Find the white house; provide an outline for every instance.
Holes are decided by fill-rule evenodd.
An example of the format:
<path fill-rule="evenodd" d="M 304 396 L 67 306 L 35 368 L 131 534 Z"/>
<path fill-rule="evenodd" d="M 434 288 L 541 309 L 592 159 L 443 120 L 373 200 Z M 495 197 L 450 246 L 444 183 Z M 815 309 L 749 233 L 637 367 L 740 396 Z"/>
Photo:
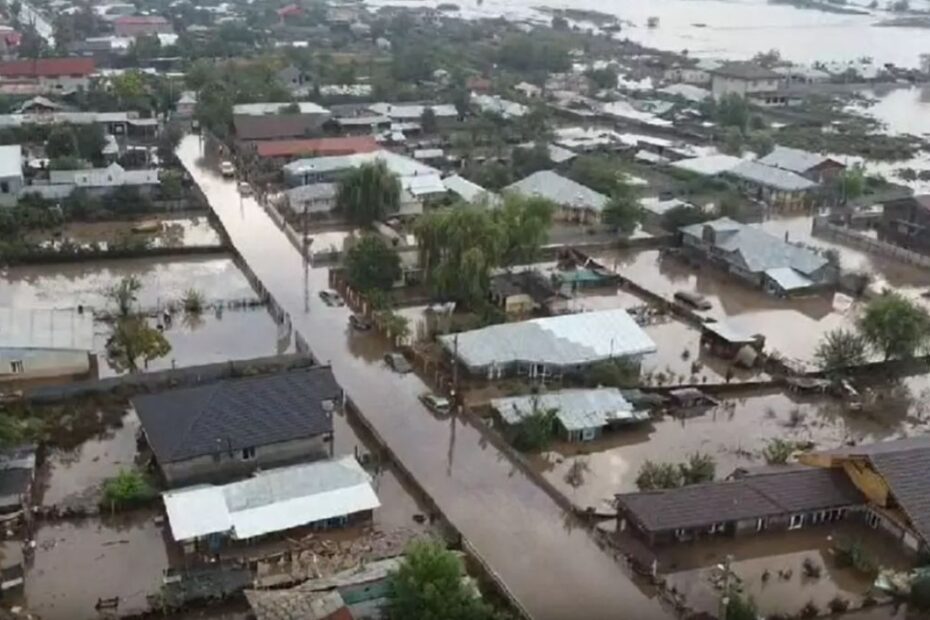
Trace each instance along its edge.
<path fill-rule="evenodd" d="M 771 70 L 754 63 L 746 62 L 728 62 L 711 71 L 711 90 L 715 98 L 719 99 L 730 94 L 736 94 L 745 98 L 755 95 L 777 92 L 782 86 L 782 76 Z"/>
<path fill-rule="evenodd" d="M 19 194 L 24 184 L 22 149 L 20 145 L 5 145 L 0 147 L 0 207 L 11 207 L 17 204 Z"/>
<path fill-rule="evenodd" d="M 0 382 L 5 381 L 76 376 L 84 376 L 91 372 L 94 331 L 92 314 L 69 310 L 28 309 L 4 307 L 0 309 Z"/>
<path fill-rule="evenodd" d="M 175 110 L 175 114 L 177 117 L 185 119 L 193 117 L 197 102 L 197 93 L 194 91 L 184 91 L 176 103 Z"/>

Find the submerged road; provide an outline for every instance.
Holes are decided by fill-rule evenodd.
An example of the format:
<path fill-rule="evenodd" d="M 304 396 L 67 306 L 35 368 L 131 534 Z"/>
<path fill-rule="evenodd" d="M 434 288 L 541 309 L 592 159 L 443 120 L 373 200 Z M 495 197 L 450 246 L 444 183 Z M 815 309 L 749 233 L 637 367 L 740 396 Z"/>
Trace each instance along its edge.
<path fill-rule="evenodd" d="M 301 255 L 255 199 L 239 197 L 235 181 L 224 179 L 204 161 L 198 136 L 187 136 L 180 145 L 177 154 L 207 198 L 241 255 L 291 318 L 294 328 L 304 336 L 316 358 L 333 366 L 335 376 L 365 416 L 442 511 L 499 576 L 535 620 L 657 620 L 670 617 L 657 601 L 645 595 L 614 560 L 599 548 L 589 533 L 575 524 L 551 498 L 469 424 L 454 418 L 441 421 L 429 413 L 416 397 L 428 388 L 415 374 L 396 375 L 380 362 L 384 350 L 374 337 L 353 335 L 347 327 L 348 309 L 327 307 L 318 299 L 318 291 L 327 287 L 327 268 L 305 268 Z"/>

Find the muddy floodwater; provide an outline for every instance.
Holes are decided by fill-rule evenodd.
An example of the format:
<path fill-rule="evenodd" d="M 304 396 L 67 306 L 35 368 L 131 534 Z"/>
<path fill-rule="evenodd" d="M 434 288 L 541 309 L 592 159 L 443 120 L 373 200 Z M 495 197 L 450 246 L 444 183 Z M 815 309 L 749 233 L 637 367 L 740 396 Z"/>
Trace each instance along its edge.
<path fill-rule="evenodd" d="M 885 440 L 929 431 L 930 424 L 924 404 L 929 392 L 926 375 L 879 392 L 869 392 L 863 411 L 850 411 L 839 401 L 831 398 L 793 399 L 783 392 L 754 393 L 722 399 L 720 405 L 700 415 L 682 418 L 667 416 L 641 426 L 612 432 L 596 441 L 583 443 L 557 443 L 548 451 L 533 457 L 534 466 L 578 507 L 592 506 L 602 512 L 612 513 L 610 502 L 616 493 L 637 490 L 635 480 L 645 460 L 683 462 L 690 454 L 707 453 L 715 459 L 717 478 L 725 478 L 737 468 L 766 465 L 763 450 L 773 438 L 779 438 L 819 449 L 832 449 L 851 441 L 858 443 Z M 580 470 L 580 478 L 568 475 Z"/>
<path fill-rule="evenodd" d="M 27 568 L 25 594 L 30 610 L 38 614 L 45 620 L 85 620 L 99 617 L 94 607 L 99 598 L 120 597 L 119 612 L 123 614 L 142 612 L 148 608 L 146 596 L 156 594 L 160 588 L 163 571 L 170 564 L 161 526 L 154 524 L 155 511 L 142 511 L 123 517 L 45 524 L 38 529 L 35 537 L 37 545 L 32 566 Z"/>
<path fill-rule="evenodd" d="M 105 249 L 113 244 L 147 242 L 151 247 L 172 248 L 214 246 L 222 245 L 219 234 L 204 215 L 183 216 L 157 217 L 145 220 L 146 230 L 138 230 L 144 223 L 139 221 L 75 222 L 64 225 L 50 241 L 48 232 L 34 235 L 34 240 L 39 242 L 44 246 L 56 246 L 66 241 L 81 246 L 96 244 Z"/>
<path fill-rule="evenodd" d="M 103 292 L 124 277 L 137 276 L 143 285 L 139 295 L 139 304 L 144 308 L 153 308 L 177 300 L 186 290 L 193 288 L 201 292 L 207 301 L 239 299 L 249 300 L 257 298 L 248 281 L 230 257 L 210 257 L 212 258 L 154 259 L 150 258 L 33 266 L 19 266 L 0 270 L 0 305 L 24 308 L 73 308 L 79 305 L 96 309 L 105 309 L 106 303 Z"/>
<path fill-rule="evenodd" d="M 910 568 L 913 560 L 902 553 L 899 546 L 862 524 L 847 522 L 829 526 L 812 527 L 797 531 L 772 533 L 669 547 L 660 552 L 660 571 L 671 586 L 683 594 L 690 605 L 700 611 L 712 613 L 719 609 L 720 591 L 714 585 L 721 572 L 716 567 L 730 554 L 733 558 L 731 568 L 743 585 L 743 591 L 755 601 L 761 614 L 795 614 L 810 601 L 825 614 L 831 600 L 840 596 L 858 608 L 872 586 L 873 578 L 848 567 L 838 567 L 832 552 L 837 543 L 860 541 L 867 555 L 882 567 L 904 570 Z M 808 559 L 815 572 L 805 575 L 803 564 Z"/>
<path fill-rule="evenodd" d="M 305 269 L 301 255 L 253 198 L 239 199 L 234 182 L 222 179 L 212 166 L 203 160 L 198 137 L 187 137 L 177 153 L 207 197 L 240 252 L 285 309 L 320 361 L 332 363 L 337 379 L 397 455 L 461 533 L 474 546 L 536 620 L 562 620 L 568 617 L 608 618 L 620 614 L 651 620 L 669 616 L 657 601 L 642 591 L 616 562 L 543 491 L 485 439 L 482 431 L 460 420 L 455 423 L 431 417 L 416 397 L 428 387 L 415 375 L 395 375 L 380 362 L 385 346 L 355 345 L 346 328 L 350 309 L 326 307 L 316 293 L 329 285 L 325 268 Z"/>
<path fill-rule="evenodd" d="M 680 290 L 699 293 L 711 303 L 712 309 L 699 314 L 727 322 L 738 329 L 751 334 L 762 334 L 766 336 L 766 350 L 775 350 L 787 358 L 809 364 L 818 342 L 823 334 L 833 329 L 850 326 L 855 319 L 857 306 L 847 296 L 827 294 L 791 299 L 782 299 L 767 294 L 718 269 L 705 265 L 695 268 L 674 257 L 663 257 L 658 250 L 635 252 L 626 250 L 599 253 L 596 258 L 608 267 L 639 285 L 670 300 Z"/>

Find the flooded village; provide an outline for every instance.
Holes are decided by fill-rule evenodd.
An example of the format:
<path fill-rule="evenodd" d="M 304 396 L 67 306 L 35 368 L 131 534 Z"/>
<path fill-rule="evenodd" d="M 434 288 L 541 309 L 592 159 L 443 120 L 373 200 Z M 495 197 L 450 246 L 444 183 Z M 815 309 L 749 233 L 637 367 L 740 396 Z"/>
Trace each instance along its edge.
<path fill-rule="evenodd" d="M 670 0 L 642 2 L 323 0 L 201 2 L 0 1 L 0 495 L 0 618 L 64 620 L 173 618 L 223 620 L 778 619 L 832 617 L 865 620 L 918 619 L 930 614 L 930 8 L 928 2 Z"/>

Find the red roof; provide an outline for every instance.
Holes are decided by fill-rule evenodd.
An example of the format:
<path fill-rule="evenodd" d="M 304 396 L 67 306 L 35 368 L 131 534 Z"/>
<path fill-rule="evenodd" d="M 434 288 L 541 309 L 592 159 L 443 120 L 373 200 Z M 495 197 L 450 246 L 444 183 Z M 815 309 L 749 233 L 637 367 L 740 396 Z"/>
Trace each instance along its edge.
<path fill-rule="evenodd" d="M 288 157 L 304 155 L 337 156 L 371 152 L 379 149 L 379 145 L 372 136 L 349 137 L 265 141 L 257 143 L 257 152 L 260 157 Z"/>
<path fill-rule="evenodd" d="M 144 25 L 167 24 L 168 22 L 166 18 L 162 16 L 157 15 L 155 16 L 125 16 L 117 18 L 114 23 L 118 25 Z"/>
<path fill-rule="evenodd" d="M 8 78 L 23 78 L 48 77 L 68 75 L 79 75 L 86 76 L 92 74 L 95 70 L 95 61 L 91 58 L 46 58 L 35 60 L 20 60 L 0 63 L 0 76 Z"/>
<path fill-rule="evenodd" d="M 277 10 L 278 17 L 291 17 L 302 14 L 302 8 L 296 4 L 292 4 L 281 8 Z"/>

